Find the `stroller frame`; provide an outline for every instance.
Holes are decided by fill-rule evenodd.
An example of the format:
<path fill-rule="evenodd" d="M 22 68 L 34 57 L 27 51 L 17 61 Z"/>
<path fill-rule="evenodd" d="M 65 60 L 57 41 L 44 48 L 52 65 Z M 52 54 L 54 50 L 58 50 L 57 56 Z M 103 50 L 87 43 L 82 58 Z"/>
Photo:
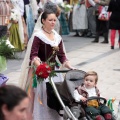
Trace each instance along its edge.
<path fill-rule="evenodd" d="M 56 95 L 56 96 L 58 99 L 60 103 L 63 108 L 63 109 L 67 115 L 68 117 L 68 119 L 66 120 L 78 120 L 78 117 L 77 119 L 71 111 L 69 107 L 64 104 L 62 99 L 61 98 L 59 93 L 54 82 L 52 78 L 50 78 L 50 81 L 53 89 Z M 55 70 L 55 72 L 60 73 L 65 73 L 69 71 L 82 71 L 80 70 Z M 84 71 L 81 72 L 86 73 Z M 83 79 L 83 78 L 82 77 L 82 79 Z"/>

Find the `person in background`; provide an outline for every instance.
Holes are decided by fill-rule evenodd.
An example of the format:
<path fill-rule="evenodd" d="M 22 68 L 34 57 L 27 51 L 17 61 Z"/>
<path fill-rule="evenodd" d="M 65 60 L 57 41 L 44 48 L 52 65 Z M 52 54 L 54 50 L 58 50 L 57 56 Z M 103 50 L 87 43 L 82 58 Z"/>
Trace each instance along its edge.
<path fill-rule="evenodd" d="M 29 99 L 27 93 L 20 88 L 16 86 L 10 85 L 7 85 L 0 87 L 0 120 L 28 120 L 27 115 L 28 108 L 29 104 Z"/>
<path fill-rule="evenodd" d="M 84 77 L 84 84 L 83 82 L 80 86 L 79 85 L 75 91 L 74 89 L 74 98 L 76 102 L 82 101 L 83 103 L 83 107 L 84 107 L 86 112 L 93 118 L 96 118 L 93 120 L 103 120 L 101 116 L 101 115 L 104 116 L 105 120 L 112 120 L 112 112 L 107 106 L 103 105 L 99 106 L 98 101 L 96 100 L 89 100 L 86 105 L 86 102 L 88 97 L 91 97 L 96 96 L 100 97 L 100 93 L 99 90 L 96 85 L 97 85 L 98 79 L 98 74 L 94 71 L 88 71 Z M 98 113 L 95 115 L 94 115 L 97 111 Z M 88 113 L 91 112 L 91 114 Z"/>
<path fill-rule="evenodd" d="M 9 21 L 10 11 L 9 0 L 0 0 L 0 39 L 1 39 L 5 36 L 9 37 L 8 36 L 9 32 L 8 27 Z M 8 80 L 8 76 L 7 78 L 4 74 L 1 73 L 5 70 L 6 70 L 7 67 L 6 62 L 6 58 L 5 60 L 4 56 L 0 56 L 0 86 L 4 85 L 7 81 Z"/>
<path fill-rule="evenodd" d="M 24 30 L 23 25 L 22 18 L 18 4 L 18 1 L 16 0 L 10 0 L 11 13 L 10 18 L 9 29 L 10 33 L 9 38 L 10 43 L 14 46 L 17 51 L 23 51 L 24 49 Z"/>
<path fill-rule="evenodd" d="M 95 11 L 95 7 L 96 3 L 95 4 L 94 0 L 85 0 L 85 3 L 87 10 L 88 24 L 88 30 L 86 35 L 84 36 L 89 37 L 93 37 L 93 39 L 96 35 L 96 21 L 94 11 Z"/>
<path fill-rule="evenodd" d="M 0 38 L 6 35 L 8 30 L 8 26 L 7 28 L 9 22 L 10 10 L 11 9 L 9 5 L 9 0 L 0 0 Z"/>
<path fill-rule="evenodd" d="M 24 29 L 24 43 L 25 49 L 27 47 L 28 39 L 27 26 L 25 22 L 25 20 L 23 16 L 24 16 L 24 4 L 23 0 L 18 0 L 18 4 L 20 11 L 23 25 Z"/>
<path fill-rule="evenodd" d="M 96 36 L 94 40 L 93 39 L 92 43 L 98 43 L 99 42 L 99 38 L 102 33 L 103 33 L 104 40 L 100 43 L 108 43 L 108 33 L 109 31 L 108 26 L 108 22 L 110 21 L 103 21 L 98 19 L 99 14 L 96 12 L 95 11 L 96 19 Z M 94 1 L 96 4 L 96 10 L 98 10 L 98 8 L 100 5 L 103 6 L 108 6 L 110 1 L 111 0 L 94 0 Z"/>
<path fill-rule="evenodd" d="M 85 4 L 85 0 L 78 0 L 78 3 L 74 4 L 72 18 L 73 26 L 73 30 L 77 31 L 76 32 L 76 34 L 74 36 L 82 36 L 82 34 L 80 35 L 79 34 L 80 29 L 82 31 L 83 29 L 83 32 L 82 32 L 84 35 L 84 30 L 88 29 L 87 13 L 87 12 Z"/>
<path fill-rule="evenodd" d="M 108 11 L 112 13 L 111 14 L 109 22 L 109 29 L 111 29 L 110 36 L 111 45 L 111 49 L 114 49 L 115 43 L 115 36 L 117 29 L 118 31 L 119 35 L 118 44 L 120 49 L 120 0 L 111 0 L 108 8 Z"/>

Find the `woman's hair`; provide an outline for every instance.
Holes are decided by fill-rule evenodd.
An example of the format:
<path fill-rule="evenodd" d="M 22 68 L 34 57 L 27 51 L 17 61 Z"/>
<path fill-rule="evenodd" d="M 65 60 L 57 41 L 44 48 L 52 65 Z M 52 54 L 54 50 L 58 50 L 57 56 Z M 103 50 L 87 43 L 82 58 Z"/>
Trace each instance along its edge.
<path fill-rule="evenodd" d="M 54 3 L 50 1 L 49 1 L 45 3 L 44 7 L 44 11 L 49 11 L 49 10 L 54 12 L 56 15 L 57 9 L 57 5 Z"/>
<path fill-rule="evenodd" d="M 43 25 L 42 19 L 46 20 L 46 18 L 47 18 L 49 14 L 56 14 L 54 12 L 50 10 L 47 10 L 43 12 L 41 16 L 41 22 Z"/>
<path fill-rule="evenodd" d="M 95 76 L 95 83 L 99 82 L 98 81 L 98 74 L 94 71 L 89 71 L 85 74 L 84 78 L 86 78 L 88 76 Z"/>
<path fill-rule="evenodd" d="M 27 93 L 23 90 L 20 88 L 16 86 L 10 85 L 6 85 L 1 87 L 0 88 L 0 120 L 4 120 L 4 116 L 2 111 L 2 107 L 3 105 L 7 105 L 7 109 L 10 111 L 12 111 L 13 110 L 15 106 L 19 105 L 19 104 L 24 98 L 28 97 Z"/>

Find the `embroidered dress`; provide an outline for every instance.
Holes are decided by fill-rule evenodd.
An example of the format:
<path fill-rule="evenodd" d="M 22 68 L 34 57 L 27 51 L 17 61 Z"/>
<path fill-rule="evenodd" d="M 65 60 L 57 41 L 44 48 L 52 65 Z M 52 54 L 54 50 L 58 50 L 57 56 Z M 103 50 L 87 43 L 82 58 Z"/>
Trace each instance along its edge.
<path fill-rule="evenodd" d="M 59 17 L 61 28 L 61 34 L 64 35 L 68 35 L 69 33 L 69 29 L 67 20 L 64 12 L 61 12 L 60 19 Z"/>
<path fill-rule="evenodd" d="M 31 62 L 36 56 L 40 58 L 41 60 L 41 61 L 45 62 L 50 56 L 53 50 L 53 46 L 58 46 L 59 48 L 59 52 L 58 50 L 57 56 L 61 63 L 64 63 L 67 59 L 65 53 L 63 49 L 62 39 L 55 30 L 51 31 L 54 33 L 54 39 L 53 41 L 49 40 L 45 34 L 44 33 L 42 29 L 39 32 L 35 33 L 33 43 L 31 50 L 30 58 Z M 63 120 L 63 118 L 59 116 L 57 112 L 56 111 L 52 109 L 47 106 L 47 101 L 46 86 L 46 82 L 50 81 L 47 79 L 41 83 L 36 86 L 38 87 L 34 89 L 35 97 L 32 99 L 34 99 L 33 112 L 33 120 L 56 120 L 57 117 L 57 120 Z M 24 89 L 28 88 L 28 94 L 30 93 L 29 90 L 31 89 L 33 82 L 33 69 L 29 69 L 29 70 L 27 78 L 26 76 L 27 80 L 21 80 L 19 84 Z M 57 75 L 58 76 L 53 78 L 54 82 L 62 82 L 63 80 L 63 76 L 61 74 L 57 74 Z M 56 57 L 52 58 L 54 59 L 51 59 L 52 62 L 55 62 Z M 40 105 L 40 100 L 43 103 L 41 104 Z"/>
<path fill-rule="evenodd" d="M 72 23 L 73 21 L 73 30 L 83 30 L 88 28 L 87 14 L 86 8 L 84 4 L 78 5 L 80 4 L 75 4 L 73 10 Z"/>
<path fill-rule="evenodd" d="M 21 39 L 23 39 L 20 37 L 20 33 L 19 29 L 20 31 L 19 26 L 20 28 L 19 24 L 20 26 L 19 22 L 17 23 L 12 23 L 14 22 L 11 23 L 10 24 L 10 29 L 9 27 L 10 32 L 9 39 L 10 42 L 15 48 L 16 49 L 19 51 L 25 50 L 24 49 L 24 45 Z M 19 19 L 18 15 L 19 17 L 19 13 L 16 9 L 12 9 L 11 12 L 12 13 L 10 17 L 10 19 L 13 19 L 13 22 L 14 20 L 18 21 Z"/>

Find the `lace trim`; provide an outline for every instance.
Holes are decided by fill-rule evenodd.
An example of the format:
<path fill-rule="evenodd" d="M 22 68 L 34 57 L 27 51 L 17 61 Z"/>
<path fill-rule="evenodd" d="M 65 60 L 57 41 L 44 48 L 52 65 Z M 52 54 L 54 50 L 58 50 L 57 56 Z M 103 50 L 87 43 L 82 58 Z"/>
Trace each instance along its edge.
<path fill-rule="evenodd" d="M 42 62 L 39 57 L 34 57 L 31 63 L 32 67 L 34 63 L 37 59 L 40 63 L 41 65 Z"/>

